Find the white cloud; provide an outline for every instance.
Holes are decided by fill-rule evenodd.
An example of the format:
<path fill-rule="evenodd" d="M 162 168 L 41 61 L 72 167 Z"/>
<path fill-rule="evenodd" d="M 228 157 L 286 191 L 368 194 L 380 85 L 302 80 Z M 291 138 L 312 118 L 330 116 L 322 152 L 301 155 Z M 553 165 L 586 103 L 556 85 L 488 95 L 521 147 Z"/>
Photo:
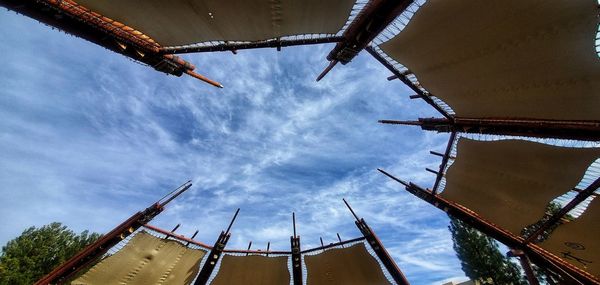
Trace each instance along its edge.
<path fill-rule="evenodd" d="M 29 226 L 61 221 L 77 230 L 89 229 L 104 232 L 188 179 L 194 180 L 192 189 L 171 205 L 152 223 L 168 229 L 182 222 L 179 232 L 188 235 L 199 229 L 198 239 L 210 244 L 227 225 L 236 208 L 242 209 L 234 227 L 230 247 L 245 248 L 249 240 L 262 249 L 270 240 L 273 249 L 288 249 L 291 230 L 291 211 L 296 212 L 303 247 L 318 246 L 321 235 L 326 243 L 337 241 L 336 232 L 346 240 L 360 235 L 341 199 L 346 198 L 381 238 L 413 284 L 426 284 L 461 274 L 446 228 L 447 221 L 443 213 L 412 196 L 374 169 L 381 167 L 398 176 L 428 186 L 433 184 L 433 175 L 424 171 L 425 167 L 436 168 L 440 160 L 428 154 L 429 150 L 443 151 L 448 137 L 410 128 L 376 124 L 378 119 L 410 119 L 434 116 L 434 111 L 423 103 L 408 99 L 409 91 L 399 82 L 385 80 L 389 73 L 365 53 L 346 66 L 336 66 L 325 79 L 318 83 L 313 80 L 325 65 L 325 56 L 331 45 L 273 50 L 240 51 L 238 55 L 222 53 L 183 56 L 198 66 L 198 71 L 223 83 L 226 89 L 217 89 L 190 78 L 166 76 L 81 40 L 58 33 L 23 17 L 2 11 L 0 26 L 0 58 L 5 65 L 0 72 L 0 113 L 0 194 L 5 202 L 0 214 L 7 218 L 0 230 L 0 242 L 4 243 Z"/>

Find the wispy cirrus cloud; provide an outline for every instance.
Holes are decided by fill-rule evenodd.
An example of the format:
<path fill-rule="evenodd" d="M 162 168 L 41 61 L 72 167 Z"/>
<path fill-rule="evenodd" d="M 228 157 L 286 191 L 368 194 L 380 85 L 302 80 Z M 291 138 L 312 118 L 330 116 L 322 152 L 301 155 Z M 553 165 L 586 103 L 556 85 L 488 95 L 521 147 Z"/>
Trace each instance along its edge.
<path fill-rule="evenodd" d="M 452 248 L 445 215 L 402 190 L 400 186 L 378 173 L 375 168 L 381 167 L 401 177 L 430 187 L 434 178 L 423 167 L 436 168 L 440 160 L 428 154 L 429 150 L 443 151 L 448 136 L 422 132 L 418 129 L 379 125 L 377 119 L 412 119 L 436 114 L 422 102 L 408 100 L 409 90 L 399 82 L 386 80 L 389 72 L 365 53 L 346 66 L 338 66 L 320 83 L 313 80 L 325 64 L 324 58 L 331 45 L 248 51 L 191 55 L 184 56 L 197 65 L 199 71 L 224 83 L 225 89 L 216 89 L 190 78 L 165 76 L 87 42 L 58 32 L 11 12 L 1 11 L 0 21 L 0 57 L 5 65 L 0 71 L 0 181 L 3 186 L 0 191 L 6 206 L 0 209 L 0 215 L 7 218 L 0 230 L 0 243 L 17 236 L 25 227 L 60 221 L 77 230 L 87 229 L 104 232 L 188 179 L 193 179 L 194 187 L 171 206 L 152 223 L 167 229 L 182 222 L 181 233 L 189 235 L 197 228 L 200 240 L 211 243 L 227 224 L 236 208 L 242 208 L 229 247 L 244 248 L 251 239 L 258 248 L 270 241 L 274 249 L 287 249 L 291 232 L 291 212 L 296 212 L 304 247 L 318 246 L 321 235 L 328 242 L 335 242 L 337 232 L 345 239 L 360 235 L 341 200 L 345 197 L 377 233 L 413 284 L 435 284 L 462 274 Z"/>

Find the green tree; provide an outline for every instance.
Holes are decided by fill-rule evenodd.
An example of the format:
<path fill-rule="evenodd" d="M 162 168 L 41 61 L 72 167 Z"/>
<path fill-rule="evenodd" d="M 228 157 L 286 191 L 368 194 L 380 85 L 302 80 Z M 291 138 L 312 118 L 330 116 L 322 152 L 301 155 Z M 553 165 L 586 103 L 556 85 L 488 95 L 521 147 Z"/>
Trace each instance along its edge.
<path fill-rule="evenodd" d="M 90 233 L 86 230 L 78 235 L 61 224 L 56 222 L 39 228 L 31 227 L 26 230 L 18 237 L 8 242 L 2 249 L 0 256 L 0 285 L 9 285 L 32 284 L 46 274 L 88 245 L 98 239 L 100 235 L 96 233 Z"/>
<path fill-rule="evenodd" d="M 547 206 L 543 217 L 535 223 L 525 227 L 521 232 L 521 236 L 527 237 L 534 233 L 538 229 L 548 220 L 562 209 L 561 205 L 555 202 L 550 202 Z M 563 224 L 574 220 L 576 218 L 571 215 L 567 213 L 561 220 L 554 224 L 544 231 L 532 241 L 535 243 L 540 243 L 546 240 L 556 228 Z"/>
<path fill-rule="evenodd" d="M 527 284 L 517 266 L 501 253 L 499 249 L 496 241 L 457 219 L 450 217 L 450 222 L 449 229 L 451 233 L 456 253 L 461 262 L 461 266 L 466 276 L 473 280 L 479 280 L 487 283 L 492 279 L 494 284 L 500 284 L 507 285 L 511 284 L 516 285 Z"/>
<path fill-rule="evenodd" d="M 545 210 L 544 216 L 534 223 L 525 227 L 521 232 L 521 237 L 528 237 L 541 227 L 545 223 L 554 215 L 562 209 L 561 205 L 555 202 L 550 202 L 547 206 Z M 576 218 L 568 213 L 556 223 L 552 225 L 545 230 L 538 236 L 532 241 L 535 243 L 540 243 L 544 241 L 551 235 L 554 230 L 563 224 L 573 221 Z M 552 278 L 546 273 L 550 271 L 548 271 L 533 264 L 532 264 L 535 274 L 539 281 L 547 283 L 552 283 L 548 281 Z M 560 276 L 556 274 L 554 275 Z"/>

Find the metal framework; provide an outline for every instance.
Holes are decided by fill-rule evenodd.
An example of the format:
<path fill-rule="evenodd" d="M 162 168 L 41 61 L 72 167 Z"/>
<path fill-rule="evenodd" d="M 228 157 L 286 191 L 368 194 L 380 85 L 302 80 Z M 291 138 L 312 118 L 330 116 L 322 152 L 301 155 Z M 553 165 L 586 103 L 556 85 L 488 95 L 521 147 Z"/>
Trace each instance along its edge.
<path fill-rule="evenodd" d="M 270 242 L 268 243 L 266 251 L 250 249 L 252 242 L 249 243 L 248 249 L 244 250 L 230 249 L 224 249 L 231 236 L 230 230 L 240 210 L 237 209 L 227 229 L 221 232 L 217 240 L 213 246 L 194 240 L 198 230 L 189 238 L 174 232 L 180 227 L 179 223 L 170 231 L 153 226 L 146 223 L 163 210 L 164 206 L 191 187 L 191 182 L 187 183 L 176 189 L 144 211 L 136 214 L 107 234 L 102 239 L 88 247 L 36 283 L 40 285 L 61 284 L 76 273 L 87 267 L 128 236 L 134 233 L 141 227 L 162 235 L 164 239 L 173 239 L 181 242 L 187 246 L 191 244 L 209 251 L 203 264 L 195 280 L 194 285 L 202 285 L 207 284 L 220 258 L 224 253 L 245 254 L 253 254 L 269 256 L 269 254 L 288 255 L 292 257 L 292 276 L 293 284 L 303 284 L 302 254 L 324 250 L 362 241 L 366 241 L 372 248 L 383 265 L 398 284 L 409 284 L 404 276 L 385 249 L 381 242 L 363 219 L 357 219 L 356 223 L 363 236 L 343 241 L 338 235 L 339 242 L 324 245 L 321 238 L 321 246 L 304 250 L 300 249 L 300 237 L 296 234 L 295 219 L 295 213 L 292 214 L 293 226 L 293 234 L 290 238 L 291 244 L 291 251 L 276 251 L 270 250 Z M 354 216 L 355 214 L 345 200 L 344 201 Z"/>
<path fill-rule="evenodd" d="M 190 181 L 184 184 L 173 191 L 165 197 L 150 206 L 144 210 L 136 213 L 95 242 L 91 244 L 35 283 L 37 285 L 44 285 L 60 283 L 81 270 L 106 253 L 112 247 L 129 235 L 145 224 L 150 221 L 164 210 L 164 207 L 174 199 L 189 189 L 192 185 Z"/>
<path fill-rule="evenodd" d="M 539 285 L 539 281 L 535 275 L 529 259 L 525 253 L 521 250 L 512 249 L 506 254 L 510 257 L 516 257 L 519 261 L 524 271 L 527 278 L 529 284 L 532 285 Z"/>
<path fill-rule="evenodd" d="M 371 0 L 348 27 L 343 34 L 344 40 L 338 43 L 328 54 L 327 59 L 330 62 L 328 67 L 318 76 L 317 81 L 321 80 L 337 63 L 347 64 L 355 57 L 400 14 L 414 1 L 412 0 Z"/>
<path fill-rule="evenodd" d="M 555 224 L 559 222 L 563 217 L 578 205 L 592 195 L 600 186 L 600 178 L 597 178 L 594 182 L 590 184 L 587 188 L 577 194 L 568 204 L 561 208 L 558 212 L 553 215 L 545 222 L 535 231 L 527 237 L 525 241 L 526 243 L 533 242 L 540 235 Z"/>
<path fill-rule="evenodd" d="M 431 98 L 431 94 L 426 93 L 411 81 L 408 78 L 406 72 L 402 72 L 398 70 L 389 62 L 379 54 L 376 50 L 369 46 L 370 47 L 366 47 L 367 52 L 372 55 L 375 59 L 383 65 L 394 74 L 392 77 L 388 77 L 388 81 L 390 79 L 397 78 L 414 91 L 421 98 L 435 109 L 450 121 L 454 118 L 445 110 L 439 105 Z"/>
<path fill-rule="evenodd" d="M 384 124 L 407 125 L 419 126 L 424 130 L 442 132 L 455 132 L 500 135 L 523 136 L 531 137 L 597 141 L 600 140 L 600 121 L 569 121 L 522 119 L 490 118 L 468 118 L 454 117 L 452 120 L 443 118 L 420 118 L 416 121 L 386 120 L 380 120 L 379 122 Z"/>
<path fill-rule="evenodd" d="M 114 20 L 90 10 L 70 0 L 0 0 L 1 6 L 39 21 L 45 24 L 59 29 L 67 33 L 86 40 L 132 59 L 151 66 L 156 70 L 170 75 L 179 76 L 186 74 L 217 87 L 224 87 L 219 83 L 211 80 L 193 71 L 195 67 L 182 59 L 171 55 L 166 55 L 160 52 L 160 45 L 143 33 Z"/>
<path fill-rule="evenodd" d="M 356 220 L 355 223 L 358 228 L 361 232 L 368 243 L 374 251 L 394 280 L 398 285 L 408 285 L 410 284 L 400 269 L 389 254 L 377 236 L 372 229 L 368 226 L 366 222 L 363 218 L 359 218 L 351 207 L 345 199 L 342 199 Z"/>
<path fill-rule="evenodd" d="M 208 250 L 212 250 L 214 246 L 195 240 L 194 241 L 195 234 L 191 237 L 186 237 L 182 235 L 176 234 L 149 224 L 144 224 L 142 227 L 158 233 L 163 234 L 167 238 L 172 238 L 178 240 L 187 244 L 192 244 Z M 248 249 L 244 250 L 238 249 L 223 249 L 221 253 L 248 254 L 255 254 L 268 256 L 269 254 L 282 255 L 291 255 L 293 251 L 284 251 L 270 250 L 270 244 L 269 242 L 266 251 L 260 250 L 254 250 Z M 365 237 L 359 237 L 343 241 L 341 240 L 338 242 L 318 247 L 302 250 L 299 252 L 302 254 L 308 253 L 316 251 L 320 251 L 335 247 L 336 247 L 365 240 Z"/>
<path fill-rule="evenodd" d="M 214 245 L 211 249 L 207 259 L 200 271 L 193 285 L 203 285 L 207 283 L 218 261 L 221 256 L 226 245 L 231 235 L 230 230 L 240 210 L 238 207 L 226 231 L 221 231 L 221 232 Z"/>
<path fill-rule="evenodd" d="M 283 39 L 279 38 L 256 42 L 226 42 L 213 45 L 192 45 L 176 47 L 162 47 L 148 36 L 124 24 L 90 10 L 71 0 L 0 0 L 0 5 L 14 11 L 148 65 L 161 72 L 177 76 L 186 74 L 215 86 L 223 88 L 221 84 L 194 72 L 195 66 L 173 54 L 224 51 L 235 52 L 242 49 L 271 48 L 329 43 L 337 43 L 327 56 L 330 65 L 318 76 L 317 81 L 321 79 L 338 63 L 347 64 L 364 49 L 394 74 L 388 80 L 399 79 L 416 93 L 410 98 L 421 98 L 439 112 L 445 118 L 420 118 L 416 121 L 381 120 L 380 123 L 419 126 L 424 130 L 451 133 L 445 154 L 433 153 L 443 157 L 438 171 L 427 169 L 436 174 L 435 183 L 431 191 L 400 180 L 381 170 L 384 174 L 406 186 L 407 191 L 466 222 L 506 244 L 521 250 L 535 262 L 571 276 L 576 280 L 598 284 L 598 279 L 564 262 L 559 258 L 546 252 L 532 243 L 541 233 L 556 223 L 573 208 L 590 196 L 600 187 L 600 178 L 587 188 L 579 191 L 576 197 L 526 239 L 515 236 L 485 221 L 469 210 L 436 195 L 447 164 L 455 137 L 457 133 L 469 133 L 581 140 L 600 141 L 600 121 L 571 121 L 515 118 L 465 118 L 455 116 L 435 101 L 432 95 L 408 78 L 410 71 L 401 71 L 369 45 L 387 26 L 411 4 L 413 0 L 370 0 L 348 27 L 341 36 L 330 36 L 315 38 Z M 294 235 L 290 237 L 291 252 L 275 251 L 225 250 L 230 235 L 229 231 L 239 211 L 234 216 L 227 230 L 221 232 L 214 246 L 210 247 L 174 233 L 164 231 L 145 224 L 164 210 L 164 206 L 192 186 L 189 181 L 164 202 L 158 202 L 135 214 L 94 243 L 40 280 L 36 284 L 59 283 L 100 257 L 111 247 L 143 225 L 171 237 L 211 249 L 209 260 L 203 265 L 195 284 L 205 284 L 223 252 L 242 253 L 292 254 L 294 284 L 302 284 L 301 253 L 344 244 L 351 241 L 342 242 L 303 251 L 300 246 L 300 237 L 296 235 L 295 218 L 293 214 Z M 406 279 L 391 258 L 377 237 L 363 219 L 359 219 L 347 203 L 356 220 L 356 224 L 364 237 L 350 241 L 367 240 L 398 284 L 409 284 Z"/>
<path fill-rule="evenodd" d="M 279 50 L 283 47 L 320 44 L 335 43 L 342 41 L 345 38 L 338 36 L 327 36 L 329 37 L 294 39 L 273 39 L 255 42 L 226 42 L 213 45 L 194 45 L 178 47 L 166 47 L 160 48 L 160 53 L 175 54 L 187 53 L 206 52 L 229 51 L 235 52 L 238 50 L 247 49 L 270 48 L 276 48 Z"/>
<path fill-rule="evenodd" d="M 203 248 L 211 249 L 212 247 L 207 244 L 194 240 L 195 235 L 196 237 L 197 231 L 191 236 L 193 237 L 188 238 L 182 235 L 176 234 L 148 224 L 144 224 L 143 227 L 148 229 L 165 235 L 166 238 L 173 238 L 181 241 L 186 243 L 186 245 L 193 244 Z"/>
<path fill-rule="evenodd" d="M 565 262 L 558 257 L 546 251 L 540 247 L 534 244 L 526 242 L 523 238 L 516 236 L 509 232 L 500 228 L 480 217 L 474 212 L 458 204 L 454 203 L 434 194 L 430 191 L 410 182 L 406 182 L 397 178 L 381 169 L 377 170 L 393 180 L 402 184 L 408 192 L 438 208 L 450 215 L 468 224 L 474 228 L 506 245 L 511 248 L 522 250 L 534 263 L 544 268 L 548 268 L 560 274 L 566 280 L 562 280 L 563 284 L 600 284 L 600 281 L 594 276 L 572 265 Z"/>

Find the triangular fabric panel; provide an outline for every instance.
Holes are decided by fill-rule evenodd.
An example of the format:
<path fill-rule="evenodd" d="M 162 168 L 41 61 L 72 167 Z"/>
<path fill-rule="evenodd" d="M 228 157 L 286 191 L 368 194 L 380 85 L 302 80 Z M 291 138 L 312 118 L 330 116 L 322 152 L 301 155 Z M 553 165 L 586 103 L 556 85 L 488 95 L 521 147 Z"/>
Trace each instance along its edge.
<path fill-rule="evenodd" d="M 215 285 L 243 284 L 254 285 L 285 285 L 290 284 L 290 275 L 287 264 L 288 260 L 288 256 L 271 257 L 256 255 L 243 256 L 225 255 L 222 260 L 220 268 L 215 278 L 210 284 Z"/>
<path fill-rule="evenodd" d="M 376 259 L 368 253 L 363 243 L 359 243 L 349 247 L 329 249 L 322 253 L 314 255 L 304 255 L 304 259 L 307 271 L 307 285 L 342 284 L 371 285 L 390 284 Z"/>
<path fill-rule="evenodd" d="M 158 284 L 190 284 L 198 273 L 200 261 L 207 252 L 203 250 L 191 249 L 186 247 L 177 241 L 161 239 L 142 231 L 138 233 L 119 251 L 101 261 L 70 284 L 74 285 L 130 284 L 135 285 Z"/>
<path fill-rule="evenodd" d="M 559 226 L 541 246 L 564 260 L 597 277 L 600 278 L 600 201 L 596 198 L 581 216 L 575 220 Z"/>
<path fill-rule="evenodd" d="M 517 235 L 527 226 L 534 223 L 543 217 L 547 205 L 555 198 L 573 189 L 581 180 L 586 170 L 600 155 L 600 148 L 567 148 L 520 140 L 480 141 L 460 138 L 457 148 L 457 157 L 446 173 L 446 187 L 440 196 L 458 203 L 474 211 L 485 219 Z"/>
<path fill-rule="evenodd" d="M 134 0 L 79 0 L 78 3 L 105 16 L 123 23 L 146 34 L 163 46 L 171 46 L 184 45 L 212 41 L 257 41 L 271 39 L 279 37 L 306 34 L 335 34 L 340 31 L 348 19 L 355 0 L 304 0 L 300 1 L 288 0 L 271 1 L 261 0 L 175 0 L 171 1 L 157 0 L 138 1 Z"/>
<path fill-rule="evenodd" d="M 385 53 L 412 71 L 424 88 L 450 105 L 459 117 L 496 117 L 577 120 L 600 120 L 600 61 L 595 48 L 595 41 L 598 30 L 598 0 L 428 0 L 416 13 L 402 32 L 394 38 L 379 46 Z"/>

